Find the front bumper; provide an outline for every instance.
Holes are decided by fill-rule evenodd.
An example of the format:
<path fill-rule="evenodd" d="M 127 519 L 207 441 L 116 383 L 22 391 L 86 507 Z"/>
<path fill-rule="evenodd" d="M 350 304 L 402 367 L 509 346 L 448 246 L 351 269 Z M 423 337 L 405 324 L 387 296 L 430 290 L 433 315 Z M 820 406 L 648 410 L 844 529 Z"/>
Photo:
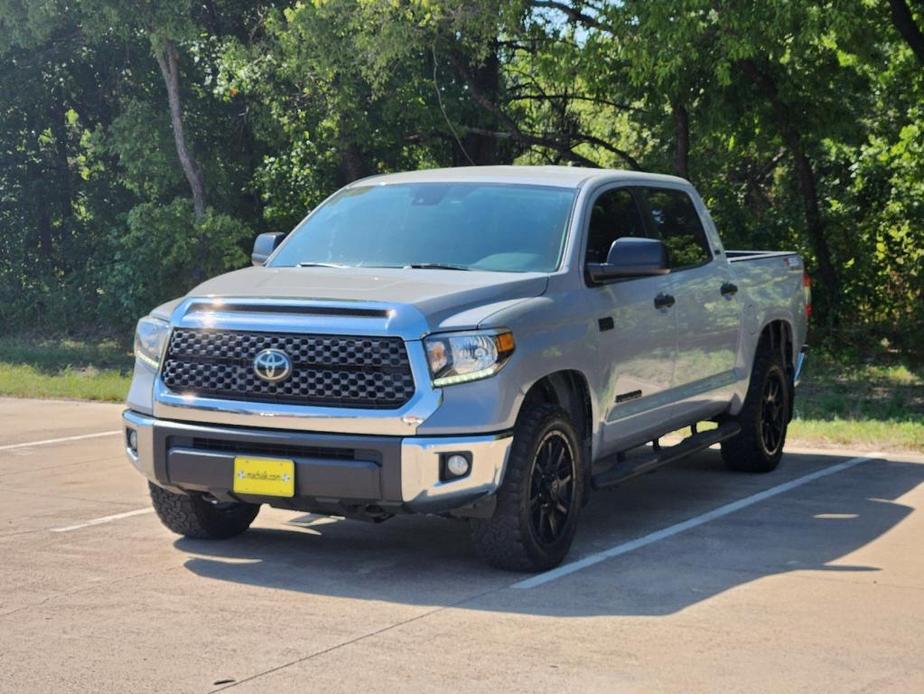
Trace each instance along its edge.
<path fill-rule="evenodd" d="M 439 513 L 463 509 L 494 493 L 501 484 L 512 440 L 511 434 L 440 437 L 410 437 L 337 434 L 186 423 L 160 419 L 127 409 L 123 414 L 126 448 L 131 463 L 150 481 L 174 490 L 208 492 L 220 500 L 239 500 L 301 510 L 360 515 L 372 515 L 405 512 Z M 296 494 L 293 498 L 244 496 L 233 493 L 233 462 L 236 455 L 253 455 L 294 459 Z M 450 453 L 463 453 L 471 459 L 471 472 L 463 478 L 441 481 L 441 457 Z M 130 429 L 138 434 L 135 450 L 128 445 Z"/>

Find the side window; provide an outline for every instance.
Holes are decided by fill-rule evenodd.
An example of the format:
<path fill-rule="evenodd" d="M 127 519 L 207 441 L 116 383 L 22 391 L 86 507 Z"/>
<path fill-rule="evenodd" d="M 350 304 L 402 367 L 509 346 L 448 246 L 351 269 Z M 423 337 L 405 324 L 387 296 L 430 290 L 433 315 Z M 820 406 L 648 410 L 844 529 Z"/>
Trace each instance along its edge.
<path fill-rule="evenodd" d="M 599 195 L 594 202 L 589 223 L 587 247 L 585 262 L 602 263 L 606 261 L 612 242 L 621 237 L 642 237 L 646 235 L 643 220 L 632 193 L 626 187 L 606 191 Z"/>
<path fill-rule="evenodd" d="M 711 259 L 711 253 L 705 231 L 695 207 L 688 194 L 679 190 L 648 188 L 645 192 L 654 228 L 658 236 L 667 246 L 670 253 L 672 270 L 701 264 Z"/>

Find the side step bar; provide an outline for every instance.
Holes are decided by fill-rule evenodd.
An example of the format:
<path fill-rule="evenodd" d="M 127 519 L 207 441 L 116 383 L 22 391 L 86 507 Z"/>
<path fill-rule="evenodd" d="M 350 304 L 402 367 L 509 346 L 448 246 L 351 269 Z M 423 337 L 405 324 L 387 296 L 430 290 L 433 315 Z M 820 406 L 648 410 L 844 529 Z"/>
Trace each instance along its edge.
<path fill-rule="evenodd" d="M 737 435 L 741 430 L 740 424 L 732 422 L 725 422 L 715 429 L 694 433 L 676 445 L 666 448 L 661 448 L 656 445 L 654 451 L 651 455 L 628 461 L 617 462 L 610 468 L 591 477 L 594 490 L 613 486 L 704 449 Z"/>

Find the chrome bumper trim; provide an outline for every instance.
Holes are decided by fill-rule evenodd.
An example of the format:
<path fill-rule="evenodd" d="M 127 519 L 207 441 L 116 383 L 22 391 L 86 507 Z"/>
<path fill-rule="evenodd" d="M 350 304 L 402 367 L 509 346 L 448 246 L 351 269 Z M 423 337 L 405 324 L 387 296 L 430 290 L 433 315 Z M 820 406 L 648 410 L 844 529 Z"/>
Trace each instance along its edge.
<path fill-rule="evenodd" d="M 128 447 L 126 440 L 123 436 L 126 454 L 133 466 L 143 475 L 151 481 L 156 481 L 156 477 L 154 465 L 154 425 L 155 421 L 152 417 L 129 410 L 125 410 L 122 416 L 124 429 L 133 429 L 137 432 L 138 440 L 137 454 L 133 453 Z"/>
<path fill-rule="evenodd" d="M 458 498 L 475 498 L 494 493 L 502 483 L 512 439 L 511 435 L 497 436 L 411 438 L 402 440 L 401 469 L 402 500 L 416 509 L 421 510 L 445 506 L 445 502 Z M 465 478 L 443 482 L 439 480 L 440 464 L 440 453 L 469 452 L 472 458 L 472 472 Z"/>

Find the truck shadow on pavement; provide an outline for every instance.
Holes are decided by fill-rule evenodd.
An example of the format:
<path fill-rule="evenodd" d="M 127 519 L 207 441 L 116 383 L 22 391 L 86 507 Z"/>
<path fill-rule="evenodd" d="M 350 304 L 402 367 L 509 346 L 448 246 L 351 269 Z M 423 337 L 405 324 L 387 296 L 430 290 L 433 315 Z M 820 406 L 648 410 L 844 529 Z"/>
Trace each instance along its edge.
<path fill-rule="evenodd" d="M 620 615 L 667 615 L 763 577 L 790 572 L 830 572 L 827 578 L 873 582 L 877 566 L 857 564 L 845 557 L 878 539 L 914 511 L 898 500 L 924 481 L 924 464 L 877 459 L 814 481 L 695 528 L 531 590 L 504 590 L 525 576 L 502 572 L 483 565 L 472 550 L 465 522 L 432 517 L 399 517 L 379 525 L 343 520 L 306 527 L 255 527 L 243 536 L 220 543 L 178 539 L 175 547 L 190 555 L 184 566 L 199 577 L 261 589 L 416 605 L 559 616 Z M 727 472 L 715 451 L 710 451 L 593 497 L 582 517 L 578 537 L 566 563 L 650 533 L 847 459 L 839 455 L 787 454 L 778 472 L 757 477 Z"/>

